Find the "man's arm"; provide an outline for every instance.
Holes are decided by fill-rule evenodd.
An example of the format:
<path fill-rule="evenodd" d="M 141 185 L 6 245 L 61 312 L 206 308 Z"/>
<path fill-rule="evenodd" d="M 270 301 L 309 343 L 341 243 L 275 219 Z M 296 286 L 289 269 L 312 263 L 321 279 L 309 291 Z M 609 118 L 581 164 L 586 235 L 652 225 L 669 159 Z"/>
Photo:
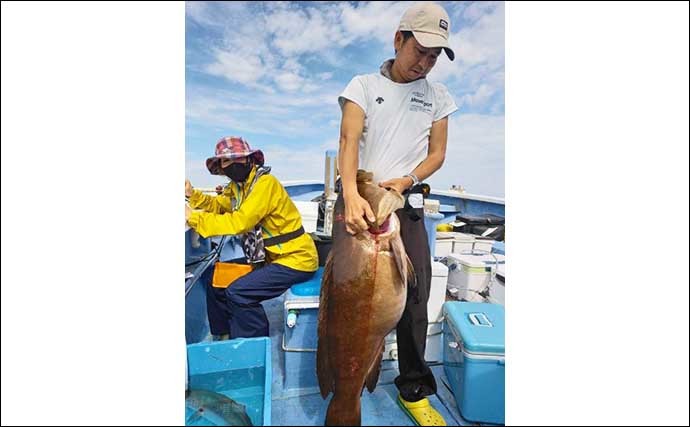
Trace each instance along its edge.
<path fill-rule="evenodd" d="M 412 173 L 421 181 L 426 179 L 439 169 L 440 169 L 444 162 L 446 153 L 448 129 L 448 116 L 433 123 L 430 131 L 428 153 L 426 159 L 419 164 Z"/>
<path fill-rule="evenodd" d="M 222 191 L 218 196 L 212 196 L 204 194 L 200 191 L 194 189 L 189 179 L 186 179 L 185 184 L 185 196 L 189 199 L 188 202 L 191 207 L 197 209 L 201 209 L 207 212 L 218 213 L 220 214 L 231 211 L 231 200 L 226 196 L 222 195 Z"/>
<path fill-rule="evenodd" d="M 439 169 L 444 164 L 447 142 L 448 117 L 445 117 L 433 123 L 430 131 L 428 151 L 427 157 L 411 172 L 421 181 L 427 178 Z M 402 177 L 386 181 L 379 184 L 381 187 L 395 188 L 401 193 L 411 187 L 413 183 L 412 177 Z"/>
<path fill-rule="evenodd" d="M 359 194 L 357 190 L 356 179 L 359 157 L 358 151 L 360 138 L 363 131 L 365 114 L 363 109 L 355 103 L 350 101 L 344 101 L 339 144 L 338 167 L 340 173 L 345 209 L 345 222 L 347 231 L 352 234 L 356 234 L 367 229 L 368 225 L 364 219 L 365 215 L 370 222 L 374 222 L 375 218 L 369 204 Z"/>

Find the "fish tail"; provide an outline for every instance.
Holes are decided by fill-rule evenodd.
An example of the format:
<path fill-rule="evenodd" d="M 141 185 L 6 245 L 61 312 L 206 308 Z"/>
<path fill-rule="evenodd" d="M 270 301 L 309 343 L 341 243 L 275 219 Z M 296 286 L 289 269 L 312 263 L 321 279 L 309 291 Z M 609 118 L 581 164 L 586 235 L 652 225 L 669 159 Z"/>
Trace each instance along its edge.
<path fill-rule="evenodd" d="M 356 393 L 349 396 L 336 393 L 331 400 L 328 407 L 326 417 L 326 426 L 361 426 L 361 411 L 360 396 Z"/>

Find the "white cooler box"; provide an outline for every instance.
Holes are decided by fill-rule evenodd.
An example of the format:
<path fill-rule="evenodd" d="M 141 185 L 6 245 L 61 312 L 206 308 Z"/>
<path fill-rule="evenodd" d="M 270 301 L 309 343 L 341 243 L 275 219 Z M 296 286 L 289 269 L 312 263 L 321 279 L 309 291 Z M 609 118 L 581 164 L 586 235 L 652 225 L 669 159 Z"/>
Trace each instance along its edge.
<path fill-rule="evenodd" d="M 439 262 L 432 262 L 432 277 L 430 295 L 427 306 L 428 314 L 427 345 L 426 343 L 425 359 L 429 362 L 441 362 L 443 355 L 442 338 L 443 305 L 445 301 L 448 276 L 448 268 L 443 264 Z M 383 360 L 397 360 L 397 343 L 395 329 L 386 338 L 383 357 Z"/>
<path fill-rule="evenodd" d="M 468 253 L 473 251 L 491 253 L 494 241 L 489 239 L 482 239 L 470 234 L 457 232 L 437 232 L 436 235 L 435 257 L 445 257 L 452 253 Z"/>
<path fill-rule="evenodd" d="M 489 292 L 488 302 L 505 306 L 505 264 L 499 264 L 497 271 L 497 280 L 491 286 Z"/>
<path fill-rule="evenodd" d="M 448 291 L 458 299 L 473 302 L 485 302 L 485 297 L 479 294 L 485 292 L 490 282 L 492 270 L 505 263 L 505 256 L 498 254 L 462 254 L 452 253 L 448 255 L 448 266 L 449 270 L 448 281 Z M 499 286 L 498 279 L 494 278 L 494 282 L 491 286 Z"/>

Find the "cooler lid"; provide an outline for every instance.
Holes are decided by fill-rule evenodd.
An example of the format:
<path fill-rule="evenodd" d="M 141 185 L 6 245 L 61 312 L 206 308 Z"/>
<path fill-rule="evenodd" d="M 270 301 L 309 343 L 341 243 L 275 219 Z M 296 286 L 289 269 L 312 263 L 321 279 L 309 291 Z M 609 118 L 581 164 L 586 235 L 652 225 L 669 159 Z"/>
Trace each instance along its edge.
<path fill-rule="evenodd" d="M 438 240 L 453 239 L 455 233 L 451 232 L 441 231 L 437 231 L 436 234 L 436 239 Z"/>
<path fill-rule="evenodd" d="M 465 233 L 459 232 L 436 232 L 436 239 L 439 240 L 451 239 L 456 241 L 460 241 L 473 242 L 477 240 L 477 236 Z"/>
<path fill-rule="evenodd" d="M 312 278 L 308 281 L 293 285 L 291 288 L 291 292 L 295 295 L 304 297 L 309 296 L 319 296 L 320 294 L 321 283 L 324 269 L 324 267 L 319 267 Z"/>
<path fill-rule="evenodd" d="M 444 303 L 443 310 L 446 321 L 451 327 L 456 338 L 462 342 L 464 350 L 472 353 L 493 354 L 505 355 L 505 321 L 504 306 L 498 304 L 451 301 Z"/>
<path fill-rule="evenodd" d="M 471 234 L 459 232 L 453 232 L 455 241 L 468 242 L 472 242 L 476 241 L 478 236 L 476 236 Z"/>
<path fill-rule="evenodd" d="M 505 263 L 505 256 L 500 254 L 472 253 L 464 254 L 452 253 L 448 255 L 448 257 L 458 263 L 470 267 L 488 267 L 496 265 L 497 260 L 499 265 Z"/>

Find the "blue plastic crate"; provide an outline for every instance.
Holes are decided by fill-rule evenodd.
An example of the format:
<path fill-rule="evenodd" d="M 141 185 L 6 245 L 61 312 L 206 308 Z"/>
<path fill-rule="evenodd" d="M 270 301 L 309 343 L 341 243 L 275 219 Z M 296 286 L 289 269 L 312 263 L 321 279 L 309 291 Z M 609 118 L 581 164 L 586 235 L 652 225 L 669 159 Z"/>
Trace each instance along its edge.
<path fill-rule="evenodd" d="M 189 389 L 203 389 L 213 391 L 224 395 L 245 406 L 247 414 L 255 426 L 261 425 L 266 426 L 271 425 L 271 389 L 272 379 L 271 356 L 271 340 L 267 337 L 259 338 L 240 338 L 224 341 L 201 343 L 187 345 L 189 384 Z"/>

